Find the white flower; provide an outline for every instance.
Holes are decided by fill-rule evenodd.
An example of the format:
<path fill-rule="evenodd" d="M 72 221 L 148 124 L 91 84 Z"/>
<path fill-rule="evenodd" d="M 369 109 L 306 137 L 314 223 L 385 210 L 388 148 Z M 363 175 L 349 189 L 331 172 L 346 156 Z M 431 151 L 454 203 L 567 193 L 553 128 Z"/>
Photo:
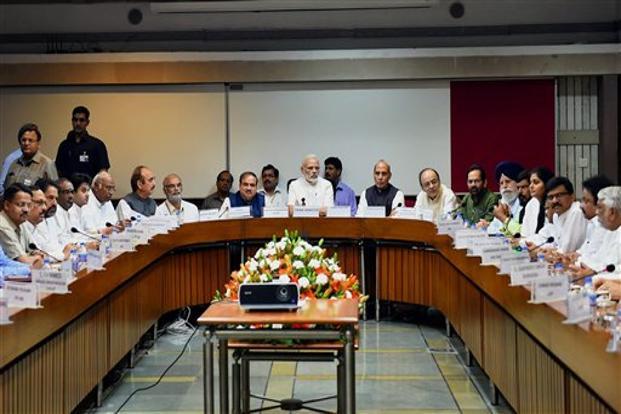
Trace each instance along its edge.
<path fill-rule="evenodd" d="M 282 251 L 285 250 L 286 246 L 286 241 L 285 243 L 282 239 L 281 241 L 277 242 L 275 247 L 277 247 L 275 248 Z"/>
<path fill-rule="evenodd" d="M 278 279 L 278 282 L 281 283 L 289 283 L 290 281 L 290 279 L 288 275 L 280 275 Z"/>
<path fill-rule="evenodd" d="M 312 249 L 313 252 L 318 253 L 322 253 L 322 247 L 318 246 L 313 246 Z"/>
<path fill-rule="evenodd" d="M 264 250 L 265 249 L 261 248 L 255 253 L 255 259 L 262 258 L 260 257 L 264 256 Z"/>
<path fill-rule="evenodd" d="M 263 268 L 267 267 L 267 261 L 264 259 L 262 259 L 258 262 L 259 266 L 259 267 Z"/>
<path fill-rule="evenodd" d="M 261 274 L 259 277 L 260 281 L 263 282 L 267 282 L 269 280 L 268 275 L 264 274 Z"/>
<path fill-rule="evenodd" d="M 298 282 L 300 287 L 303 288 L 307 288 L 310 284 L 309 280 L 305 277 L 303 277 L 298 280 Z"/>
<path fill-rule="evenodd" d="M 297 260 L 292 263 L 293 268 L 298 269 L 304 268 L 304 263 L 301 261 Z"/>
<path fill-rule="evenodd" d="M 247 283 L 251 281 L 251 279 L 249 275 L 245 277 L 243 283 Z"/>
<path fill-rule="evenodd" d="M 273 249 L 275 245 L 276 244 L 272 241 L 271 241 L 267 243 L 266 248 L 271 249 Z"/>
<path fill-rule="evenodd" d="M 349 291 L 345 291 L 345 297 L 349 299 L 352 298 L 352 293 Z"/>
<path fill-rule="evenodd" d="M 324 285 L 328 283 L 328 276 L 322 273 L 321 273 L 317 275 L 316 282 L 319 285 Z"/>
<path fill-rule="evenodd" d="M 319 260 L 315 259 L 311 259 L 308 264 L 309 267 L 314 269 L 315 268 L 319 267 L 321 264 L 321 262 Z"/>
<path fill-rule="evenodd" d="M 272 261 L 269 266 L 271 267 L 269 268 L 273 271 L 277 270 L 280 266 L 280 262 L 277 260 L 273 261 Z"/>
<path fill-rule="evenodd" d="M 304 257 L 306 252 L 305 251 L 302 247 L 298 246 L 296 246 L 293 250 L 293 254 L 300 257 Z"/>
<path fill-rule="evenodd" d="M 333 279 L 337 281 L 345 281 L 347 277 L 346 275 L 340 272 L 335 272 L 332 276 Z"/>
<path fill-rule="evenodd" d="M 268 256 L 275 256 L 276 254 L 276 249 L 274 247 L 270 247 L 265 250 L 265 255 Z"/>
<path fill-rule="evenodd" d="M 334 273 L 335 272 L 340 272 L 340 268 L 339 266 L 335 264 L 332 264 L 328 267 L 330 271 Z"/>
<path fill-rule="evenodd" d="M 251 259 L 249 262 L 248 268 L 250 272 L 256 272 L 258 267 L 258 263 L 257 262 L 255 259 Z"/>

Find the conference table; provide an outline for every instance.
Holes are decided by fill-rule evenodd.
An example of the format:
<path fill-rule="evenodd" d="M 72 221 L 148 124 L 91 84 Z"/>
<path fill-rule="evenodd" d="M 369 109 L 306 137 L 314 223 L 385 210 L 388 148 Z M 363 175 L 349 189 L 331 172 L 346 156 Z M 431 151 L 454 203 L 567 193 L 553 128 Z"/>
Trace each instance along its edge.
<path fill-rule="evenodd" d="M 454 249 L 451 237 L 439 235 L 432 223 L 409 219 L 375 218 L 265 218 L 261 219 L 224 220 L 186 224 L 172 232 L 156 236 L 136 251 L 117 254 L 108 261 L 102 271 L 81 271 L 67 295 L 48 295 L 42 299 L 43 309 L 10 310 L 13 324 L 0 326 L 0 413 L 69 412 L 100 384 L 105 375 L 134 348 L 142 336 L 154 326 L 163 313 L 183 307 L 209 303 L 217 289 L 222 290 L 230 271 L 231 243 L 257 244 L 283 234 L 285 229 L 298 231 L 309 240 L 325 239 L 331 250 L 337 251 L 344 272 L 360 274 L 378 281 L 370 294 L 372 300 L 433 306 L 443 313 L 472 356 L 487 374 L 494 389 L 499 391 L 517 412 L 621 413 L 621 353 L 605 353 L 610 334 L 581 326 L 561 324 L 565 318 L 562 304 L 529 304 L 530 292 L 522 287 L 510 287 L 508 277 L 498 275 L 497 267 L 482 265 L 480 258 L 467 256 L 466 251 Z M 371 275 L 360 256 L 374 249 L 375 273 Z"/>

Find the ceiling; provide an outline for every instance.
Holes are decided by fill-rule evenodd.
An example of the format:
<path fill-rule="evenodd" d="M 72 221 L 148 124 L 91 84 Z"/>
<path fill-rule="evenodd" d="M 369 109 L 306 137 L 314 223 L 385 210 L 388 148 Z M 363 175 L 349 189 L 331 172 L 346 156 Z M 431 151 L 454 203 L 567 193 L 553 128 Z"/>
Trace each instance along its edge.
<path fill-rule="evenodd" d="M 603 43 L 620 43 L 621 0 L 460 0 L 457 6 L 455 0 L 229 0 L 188 2 L 82 1 L 65 2 L 57 1 L 0 1 L 0 53 L 76 53 L 87 52 L 279 50 L 447 47 L 526 45 L 549 45 Z M 462 5 L 463 17 L 458 15 Z"/>

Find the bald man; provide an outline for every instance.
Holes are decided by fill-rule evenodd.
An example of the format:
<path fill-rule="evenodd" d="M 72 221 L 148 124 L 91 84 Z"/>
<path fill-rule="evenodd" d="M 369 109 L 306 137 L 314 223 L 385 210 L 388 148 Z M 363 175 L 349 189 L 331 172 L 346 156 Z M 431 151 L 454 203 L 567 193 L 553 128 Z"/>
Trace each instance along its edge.
<path fill-rule="evenodd" d="M 389 216 L 395 208 L 405 206 L 404 193 L 390 183 L 392 174 L 390 165 L 384 160 L 379 160 L 375 165 L 373 171 L 373 176 L 375 184 L 361 193 L 358 209 L 358 216 L 364 217 L 366 212 L 367 206 L 384 206 L 386 211 L 386 216 Z"/>
<path fill-rule="evenodd" d="M 112 226 L 107 228 L 106 223 L 116 224 L 118 222 L 117 215 L 111 201 L 113 195 L 116 190 L 115 183 L 111 175 L 107 171 L 103 171 L 94 176 L 87 204 L 82 207 L 82 222 L 84 230 L 90 233 L 110 234 L 113 230 Z"/>
<path fill-rule="evenodd" d="M 288 198 L 289 214 L 292 215 L 294 206 L 306 206 L 319 207 L 321 216 L 325 215 L 328 207 L 334 206 L 334 196 L 332 184 L 327 180 L 321 177 L 319 173 L 320 169 L 320 163 L 319 159 L 316 155 L 310 154 L 303 159 L 300 169 L 302 176 L 291 183 Z"/>
<path fill-rule="evenodd" d="M 194 222 L 199 221 L 199 212 L 197 206 L 182 199 L 182 194 L 183 188 L 181 179 L 177 174 L 173 173 L 166 176 L 163 181 L 163 191 L 167 199 L 157 207 L 155 215 L 165 216 L 172 215 L 176 215 L 178 218 L 180 223 Z"/>

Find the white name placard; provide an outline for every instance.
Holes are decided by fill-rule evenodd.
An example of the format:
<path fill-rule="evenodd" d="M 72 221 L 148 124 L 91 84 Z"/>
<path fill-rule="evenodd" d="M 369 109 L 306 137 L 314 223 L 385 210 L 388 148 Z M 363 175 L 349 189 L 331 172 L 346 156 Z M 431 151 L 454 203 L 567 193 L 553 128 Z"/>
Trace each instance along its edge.
<path fill-rule="evenodd" d="M 263 212 L 263 217 L 268 218 L 288 218 L 288 208 L 286 207 L 264 207 Z"/>
<path fill-rule="evenodd" d="M 5 282 L 4 287 L 4 294 L 7 301 L 8 307 L 14 307 L 34 309 L 39 308 L 38 301 L 38 295 L 36 285 L 35 283 L 11 282 Z"/>
<path fill-rule="evenodd" d="M 307 206 L 294 206 L 293 216 L 296 217 L 319 217 L 319 207 Z"/>
<path fill-rule="evenodd" d="M 511 271 L 513 265 L 524 264 L 530 263 L 530 257 L 527 253 L 510 251 L 502 256 L 500 260 L 500 270 L 499 274 L 510 275 Z"/>
<path fill-rule="evenodd" d="M 105 254 L 98 250 L 89 250 L 87 256 L 87 261 L 86 265 L 89 270 L 104 270 L 103 266 L 105 258 Z"/>
<path fill-rule="evenodd" d="M 454 245 L 456 249 L 467 249 L 472 247 L 476 241 L 486 240 L 488 237 L 486 233 L 480 230 L 476 229 L 462 229 L 455 232 Z"/>
<path fill-rule="evenodd" d="M 513 265 L 510 272 L 511 279 L 510 286 L 519 286 L 529 284 L 538 279 L 545 279 L 549 278 L 548 269 L 545 263 L 536 262 L 536 263 L 521 264 Z"/>
<path fill-rule="evenodd" d="M 455 237 L 456 232 L 464 228 L 464 227 L 463 223 L 457 221 L 453 221 L 449 223 L 439 223 L 437 227 L 439 236 L 440 235 L 448 235 L 452 237 L 452 238 L 456 238 Z"/>
<path fill-rule="evenodd" d="M 68 285 L 72 277 L 70 272 L 52 269 L 32 269 L 32 276 L 33 282 L 37 284 L 37 290 L 40 292 L 49 293 L 64 294 L 69 293 Z"/>
<path fill-rule="evenodd" d="M 2 296 L 0 296 L 0 326 L 3 325 L 11 324 L 12 322 L 10 321 L 8 309 L 8 303 L 7 299 Z M 1 290 L 0 293 L 2 293 Z"/>
<path fill-rule="evenodd" d="M 386 208 L 382 206 L 367 206 L 361 214 L 361 217 L 374 218 L 382 218 L 386 217 Z"/>
<path fill-rule="evenodd" d="M 228 218 L 233 219 L 238 219 L 251 218 L 250 206 L 241 206 L 239 207 L 231 207 L 229 210 L 228 214 Z"/>
<path fill-rule="evenodd" d="M 510 252 L 510 248 L 504 244 L 499 246 L 492 246 L 483 248 L 481 251 L 482 265 L 492 265 L 500 267 L 501 260 L 504 255 Z"/>
<path fill-rule="evenodd" d="M 199 221 L 203 222 L 204 221 L 210 221 L 219 219 L 219 209 L 207 209 L 205 210 L 200 210 L 199 213 Z"/>
<path fill-rule="evenodd" d="M 399 207 L 394 210 L 394 212 L 392 215 L 393 218 L 417 219 L 420 219 L 420 215 L 417 209 L 416 209 L 412 207 Z"/>
<path fill-rule="evenodd" d="M 135 245 L 148 244 L 148 234 L 144 227 L 140 226 L 141 227 L 136 227 L 126 228 L 125 232 L 132 240 Z"/>
<path fill-rule="evenodd" d="M 587 321 L 591 319 L 591 313 L 588 296 L 584 292 L 580 291 L 581 292 L 570 292 L 567 297 L 567 319 L 562 322 L 565 324 L 578 324 Z"/>
<path fill-rule="evenodd" d="M 472 242 L 470 249 L 472 255 L 478 256 L 482 256 L 484 249 L 504 247 L 508 251 L 508 244 L 506 244 L 503 238 L 495 237 L 488 237 L 481 239 L 476 239 L 476 242 Z"/>
<path fill-rule="evenodd" d="M 333 207 L 329 207 L 327 211 L 327 217 L 351 217 L 351 207 L 349 206 L 335 206 Z"/>
<path fill-rule="evenodd" d="M 534 280 L 531 293 L 531 303 L 546 303 L 564 300 L 566 300 L 569 292 L 569 282 L 568 277 L 563 276 L 546 279 Z"/>
<path fill-rule="evenodd" d="M 122 233 L 115 233 L 110 236 L 110 250 L 114 252 L 124 252 L 135 251 L 134 246 L 133 240 L 128 234 Z"/>

